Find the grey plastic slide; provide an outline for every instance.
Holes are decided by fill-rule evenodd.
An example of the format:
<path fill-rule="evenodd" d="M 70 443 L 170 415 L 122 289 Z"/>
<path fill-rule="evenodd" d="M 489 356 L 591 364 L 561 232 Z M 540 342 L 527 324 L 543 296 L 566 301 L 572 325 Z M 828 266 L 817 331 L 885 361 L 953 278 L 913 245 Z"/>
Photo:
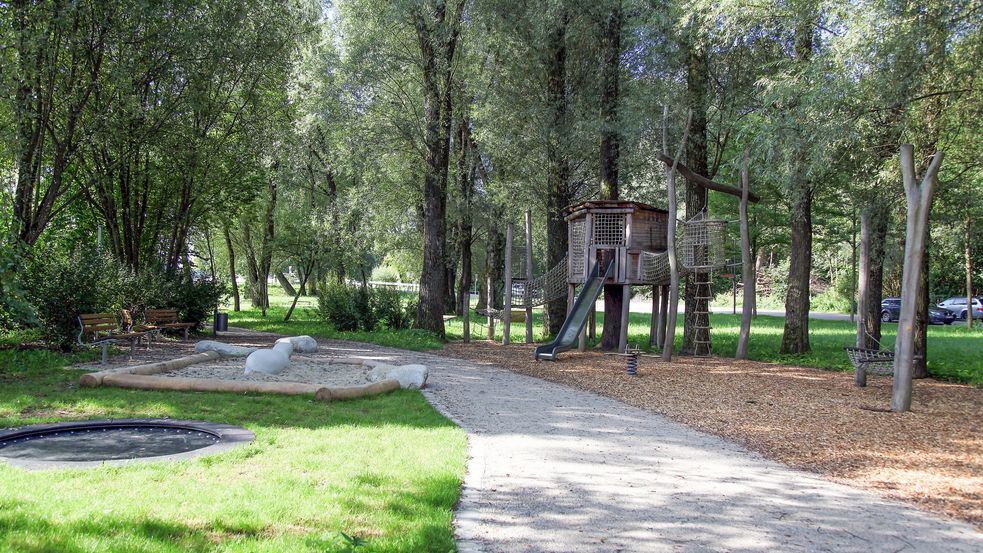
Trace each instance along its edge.
<path fill-rule="evenodd" d="M 546 360 L 555 360 L 559 353 L 570 349 L 574 346 L 587 321 L 592 307 L 603 289 L 604 282 L 610 277 L 614 267 L 613 260 L 610 260 L 605 268 L 603 276 L 598 276 L 599 264 L 595 264 L 586 282 L 577 298 L 571 311 L 564 322 L 556 338 L 553 342 L 537 347 L 535 351 L 535 359 Z"/>

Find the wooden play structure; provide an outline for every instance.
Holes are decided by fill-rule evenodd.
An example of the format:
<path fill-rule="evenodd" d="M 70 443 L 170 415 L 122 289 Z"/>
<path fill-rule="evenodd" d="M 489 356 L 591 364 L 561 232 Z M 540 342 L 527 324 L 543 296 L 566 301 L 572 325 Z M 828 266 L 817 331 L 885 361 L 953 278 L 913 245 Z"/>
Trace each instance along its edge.
<path fill-rule="evenodd" d="M 759 200 L 750 190 L 748 175 L 748 153 L 746 149 L 741 164 L 741 188 L 719 183 L 694 172 L 678 161 L 689 132 L 683 135 L 676 158 L 668 156 L 667 136 L 663 136 L 663 151 L 655 157 L 667 167 L 668 211 L 641 202 L 612 200 L 592 200 L 569 206 L 562 212 L 568 224 L 568 250 L 565 258 L 537 278 L 533 276 L 531 217 L 526 211 L 525 269 L 524 274 L 514 278 L 512 268 L 513 228 L 509 223 L 506 235 L 504 308 L 500 311 L 489 309 L 489 340 L 494 336 L 494 318 L 503 321 L 503 344 L 509 344 L 513 308 L 525 309 L 526 343 L 532 343 L 532 308 L 563 297 L 567 297 L 567 317 L 554 341 L 535 348 L 536 359 L 553 360 L 561 352 L 577 346 L 583 352 L 588 338 L 596 339 L 596 302 L 605 287 L 621 286 L 621 301 L 618 352 L 628 352 L 627 334 L 632 286 L 652 287 L 652 313 L 650 327 L 650 344 L 663 349 L 662 360 L 671 358 L 681 274 L 691 273 L 695 275 L 697 305 L 708 306 L 712 296 L 712 274 L 729 263 L 726 254 L 728 221 L 709 217 L 704 210 L 688 221 L 677 221 L 675 177 L 677 173 L 694 185 L 740 198 L 740 229 L 745 301 L 736 357 L 745 358 L 750 322 L 750 307 L 753 296 L 753 278 L 751 274 L 747 205 Z M 709 311 L 696 314 L 696 320 L 709 321 Z M 709 326 L 696 329 L 699 336 L 709 336 Z M 700 349 L 709 356 L 711 346 L 707 340 Z M 493 297 L 493 286 L 489 280 L 489 297 Z M 663 116 L 668 120 L 668 107 Z"/>
<path fill-rule="evenodd" d="M 668 315 L 670 276 L 668 237 L 668 212 L 640 202 L 596 200 L 574 205 L 565 209 L 564 213 L 568 226 L 567 284 L 568 316 L 555 341 L 537 348 L 536 355 L 538 359 L 555 359 L 557 354 L 578 344 L 580 350 L 585 349 L 587 338 L 594 339 L 596 330 L 596 312 L 594 305 L 604 286 L 621 286 L 622 303 L 618 351 L 626 352 L 629 306 L 632 286 L 651 286 L 653 298 L 650 337 L 652 344 L 661 347 L 665 344 Z M 676 245 L 677 255 L 682 270 L 706 275 L 706 280 L 700 282 L 700 292 L 710 297 L 710 272 L 725 265 L 726 221 L 706 218 L 702 215 L 686 223 Z M 581 289 L 580 295 L 574 298 L 577 286 Z"/>

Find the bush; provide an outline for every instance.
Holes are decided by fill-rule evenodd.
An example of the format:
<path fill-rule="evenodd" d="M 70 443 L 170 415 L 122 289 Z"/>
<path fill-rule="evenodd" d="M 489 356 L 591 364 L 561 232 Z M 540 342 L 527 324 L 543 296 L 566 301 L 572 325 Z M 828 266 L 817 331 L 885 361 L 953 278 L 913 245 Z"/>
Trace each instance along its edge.
<path fill-rule="evenodd" d="M 353 331 L 357 330 L 374 331 L 381 323 L 391 330 L 408 329 L 412 321 L 412 313 L 409 306 L 404 306 L 401 295 L 397 290 L 384 288 L 376 289 L 333 283 L 325 286 L 318 291 L 318 309 L 320 318 L 340 331 Z"/>
<path fill-rule="evenodd" d="M 387 328 L 395 330 L 409 328 L 412 320 L 412 317 L 407 306 L 404 306 L 401 292 L 392 288 L 379 288 L 374 290 L 374 309 L 379 320 L 385 324 Z"/>
<path fill-rule="evenodd" d="M 0 329 L 9 329 L 28 324 L 37 324 L 38 320 L 22 281 L 26 268 L 22 248 L 15 245 L 10 245 L 0 242 Z"/>
<path fill-rule="evenodd" d="M 359 326 L 359 317 L 356 310 L 352 287 L 336 283 L 331 283 L 320 288 L 318 292 L 318 308 L 321 319 L 330 324 L 340 331 L 350 331 L 357 330 Z"/>
<path fill-rule="evenodd" d="M 30 300 L 34 307 L 46 341 L 67 351 L 75 344 L 80 330 L 77 318 L 80 313 L 94 313 L 115 311 L 122 307 L 119 292 L 123 275 L 118 263 L 108 256 L 74 252 L 70 254 L 38 251 L 30 260 L 24 285 Z"/>

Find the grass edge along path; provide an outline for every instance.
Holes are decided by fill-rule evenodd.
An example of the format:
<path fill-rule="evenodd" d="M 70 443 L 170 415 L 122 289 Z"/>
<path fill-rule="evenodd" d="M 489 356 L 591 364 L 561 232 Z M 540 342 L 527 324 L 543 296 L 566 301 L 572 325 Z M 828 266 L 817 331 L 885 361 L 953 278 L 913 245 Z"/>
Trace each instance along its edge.
<path fill-rule="evenodd" d="M 460 493 L 467 455 L 465 433 L 437 412 L 418 391 L 402 391 L 367 399 L 327 403 L 304 397 L 248 394 L 139 391 L 110 388 L 80 389 L 77 384 L 79 372 L 64 366 L 78 359 L 44 350 L 0 350 L 0 426 L 7 427 L 64 420 L 136 417 L 166 417 L 240 424 L 256 433 L 256 442 L 233 451 L 174 463 L 149 463 L 84 470 L 26 471 L 0 463 L 0 551 L 136 551 L 159 552 L 210 551 L 266 551 L 339 552 L 353 550 L 340 533 L 367 540 L 358 552 L 454 551 L 455 547 L 451 518 Z"/>
<path fill-rule="evenodd" d="M 239 312 L 229 312 L 231 325 L 257 330 L 293 335 L 307 334 L 315 337 L 363 342 L 415 351 L 441 350 L 444 344 L 436 335 L 420 329 L 340 332 L 319 319 L 317 311 L 309 298 L 294 311 L 291 322 L 282 322 L 287 308 L 277 303 L 285 297 L 272 296 L 273 304 L 264 319 L 258 309 L 245 309 Z M 840 371 L 853 371 L 844 350 L 855 343 L 855 324 L 850 322 L 809 319 L 811 352 L 803 355 L 783 355 L 779 354 L 784 322 L 782 317 L 760 315 L 753 320 L 748 355 L 750 360 Z M 978 326 L 970 330 L 962 326 L 933 326 L 929 328 L 929 375 L 939 380 L 983 387 L 983 330 Z M 741 315 L 713 313 L 711 317 L 713 353 L 722 357 L 734 357 Z M 654 349 L 648 346 L 650 314 L 631 313 L 629 321 L 629 344 L 650 352 Z M 487 339 L 487 318 L 472 313 L 471 335 L 474 340 Z M 449 320 L 446 324 L 447 340 L 454 341 L 463 339 L 463 323 L 460 317 Z M 897 323 L 884 323 L 882 340 L 883 349 L 893 349 Z M 542 310 L 534 311 L 534 341 L 545 341 Z M 514 342 L 521 343 L 525 337 L 525 322 L 513 322 L 510 335 Z M 682 347 L 682 330 L 676 335 L 676 352 Z M 501 340 L 502 324 L 496 324 L 496 339 Z M 598 323 L 598 333 L 601 327 L 602 314 Z"/>

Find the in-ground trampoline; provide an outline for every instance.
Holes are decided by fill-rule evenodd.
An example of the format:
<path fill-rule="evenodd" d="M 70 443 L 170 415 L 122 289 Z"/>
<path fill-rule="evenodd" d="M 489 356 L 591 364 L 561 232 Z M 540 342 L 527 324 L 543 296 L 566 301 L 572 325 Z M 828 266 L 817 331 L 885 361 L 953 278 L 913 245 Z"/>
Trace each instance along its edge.
<path fill-rule="evenodd" d="M 105 465 L 113 465 L 144 461 L 170 461 L 217 453 L 251 442 L 255 436 L 251 431 L 237 426 L 198 421 L 163 419 L 115 419 L 43 424 L 0 431 L 0 460 L 27 469 L 66 468 L 86 468 Z"/>

